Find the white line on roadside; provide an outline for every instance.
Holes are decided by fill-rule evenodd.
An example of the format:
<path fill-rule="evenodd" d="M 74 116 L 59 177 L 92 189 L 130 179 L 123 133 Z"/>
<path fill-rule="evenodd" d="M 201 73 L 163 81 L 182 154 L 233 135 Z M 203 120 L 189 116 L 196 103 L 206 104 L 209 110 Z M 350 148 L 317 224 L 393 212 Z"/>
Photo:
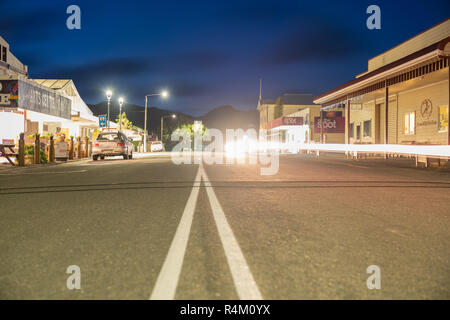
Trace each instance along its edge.
<path fill-rule="evenodd" d="M 86 170 L 77 170 L 75 171 L 63 171 L 57 172 L 59 171 L 53 172 L 34 172 L 16 173 L 0 173 L 0 175 L 5 176 L 10 176 L 29 175 L 33 175 L 52 174 L 58 174 L 75 173 L 79 173 L 88 171 Z"/>
<path fill-rule="evenodd" d="M 149 300 L 170 300 L 174 299 L 179 278 L 181 271 L 190 232 L 201 183 L 201 166 L 199 166 L 191 193 L 186 204 L 183 214 L 163 265 L 159 274 L 157 280 Z"/>
<path fill-rule="evenodd" d="M 232 276 L 238 295 L 241 300 L 261 300 L 262 296 L 259 290 L 236 239 L 228 222 L 221 206 L 217 198 L 204 169 L 200 167 L 202 178 L 204 182 L 218 231 L 225 253 Z"/>

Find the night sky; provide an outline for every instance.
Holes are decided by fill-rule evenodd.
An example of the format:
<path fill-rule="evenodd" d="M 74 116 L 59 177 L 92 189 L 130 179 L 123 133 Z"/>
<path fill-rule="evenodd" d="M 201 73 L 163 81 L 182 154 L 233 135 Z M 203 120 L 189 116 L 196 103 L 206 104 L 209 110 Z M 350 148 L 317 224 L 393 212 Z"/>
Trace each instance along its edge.
<path fill-rule="evenodd" d="M 241 109 L 256 109 L 259 87 L 259 78 L 263 78 L 263 96 L 269 99 L 285 93 L 310 93 L 317 95 L 353 78 L 357 74 L 366 70 L 369 58 L 448 18 L 450 11 L 450 1 L 321 1 L 243 1 L 138 1 L 134 0 L 108 1 L 16 0 L 12 1 L 0 0 L 0 33 L 10 45 L 17 58 L 29 66 L 30 78 L 64 78 L 73 79 L 83 99 L 89 104 L 104 101 L 104 92 L 108 87 L 114 90 L 115 98 L 122 94 L 128 102 L 143 105 L 144 95 L 166 89 L 170 90 L 171 98 L 164 101 L 156 97 L 150 105 L 199 116 L 216 106 L 231 105 Z M 381 7 L 382 30 L 367 30 L 366 25 L 366 7 L 375 3 Z M 66 7 L 75 3 L 81 7 L 81 30 L 67 30 L 66 25 Z"/>

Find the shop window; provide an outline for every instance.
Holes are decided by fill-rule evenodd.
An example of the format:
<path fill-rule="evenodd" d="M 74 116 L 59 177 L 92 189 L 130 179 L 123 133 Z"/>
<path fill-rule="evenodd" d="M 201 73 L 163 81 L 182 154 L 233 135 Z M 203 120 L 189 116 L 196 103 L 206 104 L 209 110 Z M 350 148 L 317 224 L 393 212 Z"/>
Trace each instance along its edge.
<path fill-rule="evenodd" d="M 363 126 L 363 137 L 370 137 L 371 135 L 371 120 L 367 120 L 369 121 L 364 121 Z"/>
<path fill-rule="evenodd" d="M 449 128 L 449 109 L 447 105 L 443 106 L 440 106 L 439 109 L 439 131 L 442 132 L 448 132 Z"/>
<path fill-rule="evenodd" d="M 358 142 L 361 138 L 361 125 L 357 125 L 356 128 L 356 140 L 358 140 Z"/>
<path fill-rule="evenodd" d="M 350 130 L 349 128 L 350 132 L 350 138 L 354 138 L 354 123 L 351 123 L 350 126 Z"/>
<path fill-rule="evenodd" d="M 409 112 L 404 115 L 404 134 L 415 134 L 415 112 Z"/>

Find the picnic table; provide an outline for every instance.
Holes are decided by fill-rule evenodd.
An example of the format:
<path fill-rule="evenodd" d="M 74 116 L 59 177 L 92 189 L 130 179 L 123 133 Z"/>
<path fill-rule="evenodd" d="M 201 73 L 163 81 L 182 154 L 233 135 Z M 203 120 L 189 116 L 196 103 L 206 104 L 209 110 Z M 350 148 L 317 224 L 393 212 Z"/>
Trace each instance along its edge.
<path fill-rule="evenodd" d="M 0 144 L 0 157 L 2 157 L 6 158 L 11 165 L 14 166 L 14 162 L 9 158 L 11 157 L 18 157 L 18 153 L 16 153 L 14 149 L 15 145 L 13 144 Z"/>

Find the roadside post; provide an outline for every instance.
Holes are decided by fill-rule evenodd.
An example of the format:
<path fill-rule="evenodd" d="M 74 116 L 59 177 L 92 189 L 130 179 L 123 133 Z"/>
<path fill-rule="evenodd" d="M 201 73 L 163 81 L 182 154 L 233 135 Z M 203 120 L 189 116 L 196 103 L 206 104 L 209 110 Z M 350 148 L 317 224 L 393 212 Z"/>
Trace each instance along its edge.
<path fill-rule="evenodd" d="M 20 133 L 19 144 L 19 155 L 18 160 L 19 166 L 24 166 L 25 164 L 25 146 L 24 133 Z"/>
<path fill-rule="evenodd" d="M 84 140 L 85 149 L 84 154 L 85 158 L 88 158 L 89 156 L 89 138 L 87 136 L 84 138 L 85 142 Z"/>
<path fill-rule="evenodd" d="M 69 154 L 69 160 L 73 160 L 74 158 L 74 141 L 73 136 L 70 137 Z"/>
<path fill-rule="evenodd" d="M 36 164 L 40 164 L 40 134 L 37 133 L 35 136 L 34 154 L 34 163 Z"/>
<path fill-rule="evenodd" d="M 78 136 L 76 145 L 77 153 L 77 159 L 81 159 L 82 157 L 81 142 L 81 137 L 79 137 Z"/>
<path fill-rule="evenodd" d="M 54 137 L 52 136 L 50 136 L 50 140 L 49 153 L 49 161 L 50 163 L 54 163 L 55 161 L 55 150 Z"/>

